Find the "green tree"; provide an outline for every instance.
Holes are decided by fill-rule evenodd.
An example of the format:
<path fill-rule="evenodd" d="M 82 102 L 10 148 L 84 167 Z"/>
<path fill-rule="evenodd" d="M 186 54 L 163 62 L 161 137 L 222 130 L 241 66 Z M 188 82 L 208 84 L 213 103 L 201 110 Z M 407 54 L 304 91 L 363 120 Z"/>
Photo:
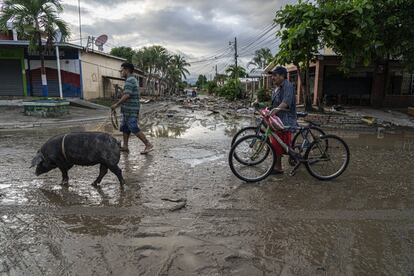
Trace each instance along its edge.
<path fill-rule="evenodd" d="M 182 87 L 181 80 L 186 78 L 189 73 L 187 68 L 191 65 L 186 61 L 184 57 L 180 55 L 170 55 L 167 49 L 161 46 L 156 45 L 148 47 L 144 47 L 140 49 L 134 54 L 133 59 L 134 64 L 147 73 L 147 88 L 154 93 L 155 91 L 155 80 L 159 79 L 160 82 L 167 83 L 167 88 L 170 93 L 174 93 L 178 88 Z"/>
<path fill-rule="evenodd" d="M 389 69 L 389 62 L 392 60 L 399 60 L 410 70 L 414 70 L 414 2 L 411 0 L 389 0 L 375 1 L 377 0 L 343 1 L 326 0 L 324 1 L 318 1 L 321 9 L 324 11 L 324 18 L 325 28 L 323 34 L 323 39 L 336 53 L 342 57 L 342 67 L 345 72 L 360 64 L 367 65 L 372 65 L 376 68 L 375 72 L 384 72 L 386 76 L 384 83 L 378 78 L 379 74 L 374 74 L 373 82 L 384 86 L 383 90 L 387 90 L 390 84 Z M 382 101 L 383 94 L 378 97 L 372 97 L 372 104 L 379 105 Z"/>
<path fill-rule="evenodd" d="M 148 47 L 144 47 L 137 51 L 134 55 L 132 59 L 134 64 L 137 64 L 139 68 L 143 70 L 147 73 L 146 88 L 155 93 L 155 81 L 157 78 L 161 80 L 165 78 L 167 73 L 170 56 L 166 48 L 158 45 Z"/>
<path fill-rule="evenodd" d="M 218 95 L 222 97 L 224 97 L 229 100 L 234 100 L 239 99 L 243 96 L 241 82 L 235 79 L 229 79 L 224 85 L 218 89 Z"/>
<path fill-rule="evenodd" d="M 48 96 L 48 91 L 46 71 L 44 61 L 45 51 L 52 46 L 53 42 L 57 40 L 60 32 L 61 36 L 61 40 L 64 41 L 69 37 L 70 31 L 67 23 L 60 19 L 58 15 L 63 11 L 61 1 L 57 0 L 4 0 L 0 13 L 0 30 L 7 31 L 7 24 L 9 21 L 14 29 L 16 29 L 19 35 L 29 40 L 29 50 L 33 52 L 39 52 L 41 64 L 42 88 L 42 95 L 46 97 Z"/>
<path fill-rule="evenodd" d="M 207 77 L 204 75 L 199 75 L 197 80 L 196 83 L 197 88 L 201 89 L 205 88 L 204 87 L 207 83 Z"/>
<path fill-rule="evenodd" d="M 230 65 L 225 71 L 226 75 L 227 73 L 231 79 L 242 78 L 246 77 L 247 75 L 245 68 L 244 68 L 240 66 Z"/>
<path fill-rule="evenodd" d="M 135 51 L 130 47 L 120 46 L 122 47 L 115 47 L 111 49 L 110 54 L 112 55 L 126 59 L 128 62 L 132 63 L 132 60 L 135 53 Z"/>
<path fill-rule="evenodd" d="M 215 81 L 208 81 L 206 85 L 207 92 L 210 94 L 216 94 L 218 91 L 218 87 Z"/>
<path fill-rule="evenodd" d="M 172 55 L 169 60 L 167 73 L 166 77 L 170 87 L 170 92 L 172 93 L 176 92 L 176 85 L 177 83 L 179 88 L 182 88 L 182 79 L 186 79 L 187 75 L 189 75 L 189 70 L 186 68 L 190 66 L 190 64 L 186 62 L 185 58 L 180 55 Z"/>
<path fill-rule="evenodd" d="M 179 55 L 173 55 L 170 61 L 170 66 L 172 66 L 176 68 L 179 72 L 181 78 L 186 79 L 188 74 L 190 74 L 187 68 L 191 66 L 185 59 L 183 56 Z"/>
<path fill-rule="evenodd" d="M 319 8 L 310 2 L 304 2 L 300 1 L 294 5 L 287 5 L 276 13 L 275 22 L 281 27 L 277 34 L 281 39 L 278 53 L 276 56 L 276 62 L 280 64 L 294 64 L 297 68 L 299 77 L 301 81 L 304 98 L 305 108 L 308 111 L 312 110 L 312 104 L 310 96 L 310 91 L 309 70 L 311 61 L 315 59 L 319 49 L 323 48 L 323 44 L 320 39 L 323 22 Z"/>
<path fill-rule="evenodd" d="M 329 28 L 324 33 L 324 39 L 329 47 L 330 47 L 338 54 L 342 56 L 342 64 L 345 70 L 354 67 L 359 63 L 367 65 L 387 61 L 391 59 L 400 59 L 409 69 L 414 69 L 414 28 L 412 27 L 414 23 L 414 2 L 409 0 L 398 0 L 376 1 L 372 0 L 350 1 L 351 0 L 341 1 L 325 0 L 323 1 L 318 1 L 321 9 L 325 11 L 324 22 Z"/>
<path fill-rule="evenodd" d="M 270 49 L 268 48 L 262 48 L 260 49 L 255 51 L 255 54 L 253 58 L 247 65 L 248 68 L 252 66 L 254 67 L 250 70 L 251 72 L 256 69 L 263 69 L 273 60 L 273 56 Z"/>

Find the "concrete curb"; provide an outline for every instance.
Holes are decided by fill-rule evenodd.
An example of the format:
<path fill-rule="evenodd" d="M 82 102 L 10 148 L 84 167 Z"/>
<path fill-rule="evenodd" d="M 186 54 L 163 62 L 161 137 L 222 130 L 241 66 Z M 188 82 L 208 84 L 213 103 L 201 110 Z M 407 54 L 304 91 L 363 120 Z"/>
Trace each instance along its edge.
<path fill-rule="evenodd" d="M 109 112 L 110 108 L 107 108 L 108 114 L 104 116 L 99 116 L 92 118 L 88 118 L 74 119 L 58 121 L 48 122 L 41 122 L 15 123 L 10 123 L 0 124 L 0 132 L 8 131 L 12 131 L 28 129 L 39 129 L 43 127 L 47 127 L 66 126 L 75 126 L 80 125 L 86 123 L 90 123 L 108 121 L 110 124 Z M 143 115 L 151 111 L 151 109 L 144 108 L 146 109 L 142 109 L 140 114 Z M 118 115 L 118 120 L 120 120 L 120 115 Z"/>
<path fill-rule="evenodd" d="M 101 121 L 109 120 L 108 116 L 101 116 L 99 117 L 83 119 L 75 119 L 63 121 L 55 122 L 47 122 L 39 123 L 41 122 L 13 124 L 15 123 L 7 124 L 0 124 L 0 131 L 5 130 L 31 129 L 34 128 L 46 127 L 65 126 L 78 125 L 81 123 L 89 123 Z"/>
<path fill-rule="evenodd" d="M 83 100 L 75 98 L 68 98 L 67 101 L 69 101 L 71 106 L 79 107 L 84 108 L 93 109 L 110 110 L 110 107 L 105 106 L 97 104 Z"/>

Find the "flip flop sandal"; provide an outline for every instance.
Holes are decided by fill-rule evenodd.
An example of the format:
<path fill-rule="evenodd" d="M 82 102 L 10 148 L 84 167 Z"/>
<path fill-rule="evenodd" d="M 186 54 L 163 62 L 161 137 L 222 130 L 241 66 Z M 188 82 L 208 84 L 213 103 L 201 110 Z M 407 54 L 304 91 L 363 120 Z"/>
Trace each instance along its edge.
<path fill-rule="evenodd" d="M 142 152 L 140 153 L 143 155 L 147 154 L 152 151 L 154 150 L 154 146 L 150 146 L 150 147 L 146 149 Z"/>
<path fill-rule="evenodd" d="M 120 151 L 123 152 L 129 153 L 129 149 L 127 148 L 122 148 L 121 146 Z"/>

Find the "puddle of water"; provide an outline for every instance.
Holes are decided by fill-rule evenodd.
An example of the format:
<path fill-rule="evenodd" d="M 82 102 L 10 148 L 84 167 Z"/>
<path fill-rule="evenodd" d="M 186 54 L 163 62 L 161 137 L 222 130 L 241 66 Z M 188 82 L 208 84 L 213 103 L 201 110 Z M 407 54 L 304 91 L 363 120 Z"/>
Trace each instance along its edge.
<path fill-rule="evenodd" d="M 181 148 L 176 148 L 169 150 L 168 156 L 175 159 L 188 164 L 194 167 L 204 163 L 215 161 L 223 158 L 225 154 L 220 154 L 216 152 L 200 148 L 199 149 L 192 147 L 185 147 Z"/>
<path fill-rule="evenodd" d="M 149 136 L 160 138 L 179 138 L 199 140 L 208 139 L 208 140 L 215 139 L 226 139 L 233 136 L 238 130 L 244 126 L 250 125 L 254 123 L 253 119 L 244 117 L 238 118 L 233 118 L 229 119 L 229 116 L 218 114 L 211 114 L 211 112 L 205 111 L 197 111 L 195 112 L 184 115 L 186 116 L 177 114 L 170 118 L 164 114 L 160 114 L 157 118 L 151 118 L 151 122 L 147 123 L 145 119 L 143 122 L 143 129 Z"/>

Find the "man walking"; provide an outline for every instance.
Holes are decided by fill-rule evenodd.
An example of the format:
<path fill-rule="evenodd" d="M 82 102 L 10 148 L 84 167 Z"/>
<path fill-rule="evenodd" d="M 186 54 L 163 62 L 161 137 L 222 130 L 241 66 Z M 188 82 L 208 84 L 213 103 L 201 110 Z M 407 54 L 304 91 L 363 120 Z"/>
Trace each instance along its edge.
<path fill-rule="evenodd" d="M 133 75 L 134 65 L 130 63 L 122 63 L 120 72 L 122 78 L 126 78 L 123 95 L 119 101 L 115 104 L 111 106 L 113 110 L 121 106 L 122 120 L 120 131 L 123 132 L 123 145 L 120 151 L 129 152 L 128 142 L 131 133 L 138 137 L 145 145 L 145 149 L 140 154 L 146 154 L 152 151 L 154 147 L 148 140 L 145 135 L 140 129 L 138 125 L 138 119 L 140 106 L 139 97 L 138 85 L 137 80 Z"/>

